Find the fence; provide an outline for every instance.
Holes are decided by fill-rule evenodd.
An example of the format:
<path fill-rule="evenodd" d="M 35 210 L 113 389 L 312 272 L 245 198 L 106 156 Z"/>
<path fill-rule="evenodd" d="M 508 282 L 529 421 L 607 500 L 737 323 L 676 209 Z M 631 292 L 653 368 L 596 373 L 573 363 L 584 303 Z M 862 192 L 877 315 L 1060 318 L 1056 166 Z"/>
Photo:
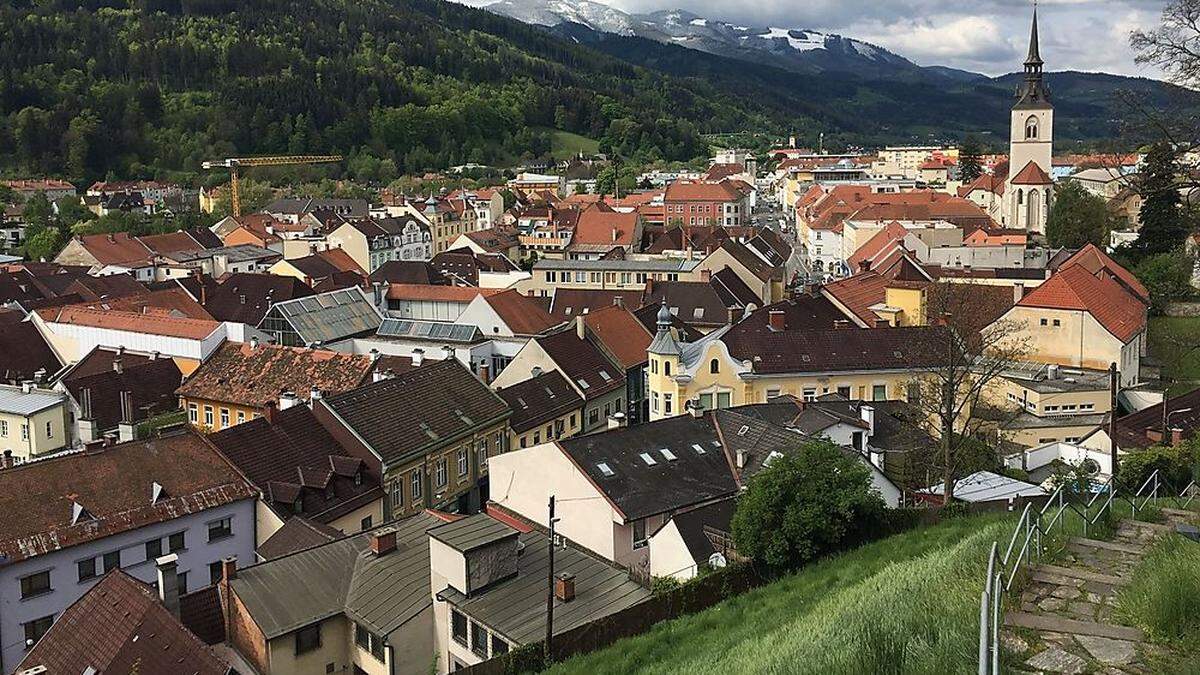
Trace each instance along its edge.
<path fill-rule="evenodd" d="M 987 573 L 980 603 L 978 674 L 985 675 L 1000 673 L 999 631 L 1003 619 L 1005 597 L 1022 571 L 1026 571 L 1032 560 L 1039 560 L 1053 552 L 1050 547 L 1065 542 L 1066 519 L 1075 514 L 1085 536 L 1112 512 L 1116 500 L 1128 502 L 1134 519 L 1163 500 L 1179 508 L 1188 508 L 1200 491 L 1195 480 L 1178 492 L 1170 490 L 1156 468 L 1136 491 L 1127 489 L 1114 476 L 1102 483 L 1092 485 L 1091 496 L 1086 496 L 1073 490 L 1079 485 L 1072 483 L 1060 486 L 1039 510 L 1032 503 L 1026 504 L 1002 557 L 999 542 L 992 542 L 987 565 Z M 1058 539 L 1053 535 L 1058 527 Z"/>

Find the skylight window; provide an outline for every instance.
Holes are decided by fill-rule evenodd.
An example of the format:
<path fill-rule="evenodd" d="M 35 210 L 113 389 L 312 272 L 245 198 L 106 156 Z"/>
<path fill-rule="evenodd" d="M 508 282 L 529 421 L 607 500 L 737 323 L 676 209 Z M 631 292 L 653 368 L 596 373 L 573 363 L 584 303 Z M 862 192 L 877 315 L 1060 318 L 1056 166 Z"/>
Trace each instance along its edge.
<path fill-rule="evenodd" d="M 591 386 L 582 378 L 577 378 L 577 383 L 581 389 L 587 389 Z"/>
<path fill-rule="evenodd" d="M 692 447 L 697 454 L 706 454 L 706 450 L 699 444 L 693 444 Z"/>
<path fill-rule="evenodd" d="M 678 458 L 672 451 L 666 448 L 664 448 L 659 451 L 667 461 L 674 461 Z"/>
<path fill-rule="evenodd" d="M 604 477 L 611 477 L 615 475 L 615 473 L 607 463 L 602 462 L 597 464 L 597 467 L 600 471 Z"/>
<path fill-rule="evenodd" d="M 656 460 L 648 453 L 642 452 L 639 456 L 648 466 L 652 466 L 657 464 Z"/>
<path fill-rule="evenodd" d="M 746 434 L 749 430 L 749 429 L 748 425 L 744 425 L 742 426 L 741 426 L 737 433 L 737 435 L 742 436 Z"/>
<path fill-rule="evenodd" d="M 607 382 L 612 382 L 612 377 L 604 370 L 600 370 L 599 375 Z"/>

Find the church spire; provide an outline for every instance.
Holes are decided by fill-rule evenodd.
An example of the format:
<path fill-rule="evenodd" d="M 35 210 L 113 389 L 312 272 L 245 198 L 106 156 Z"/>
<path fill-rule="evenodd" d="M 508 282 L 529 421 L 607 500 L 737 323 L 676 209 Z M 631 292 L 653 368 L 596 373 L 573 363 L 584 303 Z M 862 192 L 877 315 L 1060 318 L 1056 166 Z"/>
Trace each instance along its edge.
<path fill-rule="evenodd" d="M 1037 7 L 1035 3 L 1031 28 L 1029 51 L 1024 64 L 1024 80 L 1017 90 L 1017 101 L 1016 108 L 1043 108 L 1050 107 L 1049 96 L 1049 91 L 1044 82 L 1043 75 L 1043 63 L 1040 54 Z"/>
<path fill-rule="evenodd" d="M 1029 49 L 1025 64 L 1027 67 L 1035 64 L 1041 66 L 1043 62 L 1040 56 L 1038 27 L 1037 10 L 1036 2 L 1033 15 Z"/>

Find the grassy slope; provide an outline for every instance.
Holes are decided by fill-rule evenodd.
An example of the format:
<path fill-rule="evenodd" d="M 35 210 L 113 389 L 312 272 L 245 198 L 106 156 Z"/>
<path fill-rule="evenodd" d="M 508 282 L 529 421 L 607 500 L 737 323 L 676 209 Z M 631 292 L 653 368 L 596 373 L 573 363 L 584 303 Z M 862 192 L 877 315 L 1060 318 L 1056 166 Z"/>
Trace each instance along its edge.
<path fill-rule="evenodd" d="M 983 563 L 992 540 L 1009 536 L 1010 520 L 1002 515 L 961 519 L 899 535 L 830 559 L 770 585 L 720 604 L 706 611 L 659 625 L 649 633 L 621 641 L 609 648 L 565 662 L 552 671 L 556 673 L 755 673 L 973 672 Z"/>
<path fill-rule="evenodd" d="M 1152 641 L 1162 645 L 1163 649 L 1152 653 L 1152 667 L 1156 672 L 1171 673 L 1195 672 L 1196 664 L 1200 662 L 1200 647 L 1194 637 L 1200 626 L 1200 546 L 1177 535 L 1172 535 L 1159 543 L 1140 563 L 1129 586 L 1123 589 L 1119 597 L 1119 611 L 1128 622 L 1145 630 Z"/>
<path fill-rule="evenodd" d="M 599 151 L 599 141 L 584 136 L 569 132 L 555 129 L 545 129 L 551 134 L 551 155 L 556 160 L 564 160 L 569 159 L 580 153 L 587 155 L 593 155 Z"/>
<path fill-rule="evenodd" d="M 1200 317 L 1154 317 L 1150 319 L 1149 330 L 1150 353 L 1163 364 L 1163 378 L 1172 382 L 1171 395 L 1178 395 L 1190 391 L 1200 385 L 1200 349 L 1195 349 L 1185 355 L 1191 345 L 1200 345 Z"/>

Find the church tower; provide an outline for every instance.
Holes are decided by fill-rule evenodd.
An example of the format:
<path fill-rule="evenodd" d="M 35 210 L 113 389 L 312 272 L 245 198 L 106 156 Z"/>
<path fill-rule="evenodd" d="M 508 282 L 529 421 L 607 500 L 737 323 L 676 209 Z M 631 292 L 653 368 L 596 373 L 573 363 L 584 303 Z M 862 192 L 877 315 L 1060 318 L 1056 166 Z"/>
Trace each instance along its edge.
<path fill-rule="evenodd" d="M 1053 108 L 1043 74 L 1044 63 L 1040 57 L 1037 12 L 1035 6 L 1033 17 L 1029 49 L 1024 65 L 1024 79 L 1017 89 L 1017 101 L 1011 112 L 1009 167 L 1003 215 L 1004 226 L 1044 234 L 1047 217 L 1053 200 L 1052 161 L 1053 135 Z"/>

